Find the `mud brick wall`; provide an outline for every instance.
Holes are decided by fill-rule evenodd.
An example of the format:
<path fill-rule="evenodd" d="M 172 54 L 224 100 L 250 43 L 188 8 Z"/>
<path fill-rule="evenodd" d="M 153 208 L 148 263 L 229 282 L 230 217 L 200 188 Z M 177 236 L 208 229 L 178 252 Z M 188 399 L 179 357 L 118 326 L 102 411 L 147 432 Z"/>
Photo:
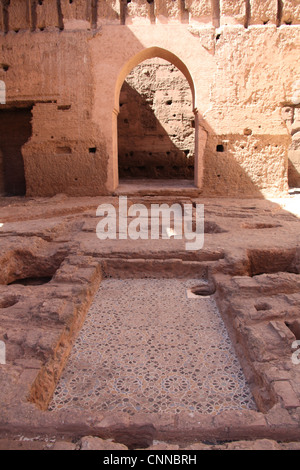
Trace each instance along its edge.
<path fill-rule="evenodd" d="M 300 105 L 294 105 L 294 106 L 285 108 L 283 111 L 290 132 L 292 137 L 292 143 L 288 153 L 289 163 L 288 172 L 289 170 L 288 178 L 290 187 L 294 187 L 299 188 L 300 186 Z M 300 82 L 298 82 L 294 95 L 296 102 L 300 101 Z"/>
<path fill-rule="evenodd" d="M 165 59 L 183 74 L 192 94 L 192 106 L 187 105 L 178 81 L 169 109 L 174 108 L 171 118 L 163 110 L 164 97 L 160 88 L 153 95 L 154 108 L 150 106 L 165 131 L 164 146 L 168 138 L 178 150 L 166 173 L 160 157 L 147 166 L 138 159 L 134 175 L 153 177 L 153 167 L 157 177 L 191 177 L 191 162 L 195 159 L 195 183 L 204 195 L 258 196 L 287 194 L 288 186 L 288 151 L 291 146 L 294 162 L 298 161 L 298 145 L 282 116 L 282 109 L 292 105 L 293 88 L 300 76 L 300 68 L 297 53 L 299 45 L 300 9 L 299 0 L 170 0 L 166 1 L 122 0 L 7 0 L 0 0 L 0 79 L 6 85 L 6 105 L 0 104 L 0 110 L 18 109 L 24 105 L 32 107 L 32 132 L 22 149 L 27 196 L 49 196 L 62 192 L 72 195 L 89 195 L 112 194 L 118 185 L 119 169 L 128 173 L 129 166 L 124 164 L 126 155 L 133 151 L 118 132 L 118 122 L 127 119 L 120 104 L 120 92 L 124 81 L 134 68 L 140 66 L 146 59 Z M 194 156 L 191 149 L 190 115 L 194 118 Z M 6 183 L 3 164 L 0 168 L 0 191 Z M 162 78 L 165 87 L 169 87 L 169 73 Z M 158 153 L 153 139 L 152 156 Z M 0 143 L 5 131 L 3 125 L 0 129 Z M 136 134 L 136 141 L 141 147 L 142 138 Z M 298 166 L 293 180 L 298 181 Z M 151 99 L 144 96 L 149 105 Z"/>
<path fill-rule="evenodd" d="M 122 88 L 120 98 L 120 112 L 118 121 L 119 165 L 119 173 L 121 178 L 127 177 L 178 178 L 188 178 L 193 179 L 194 167 L 195 134 L 193 126 L 194 116 L 192 109 L 192 95 L 188 82 L 181 72 L 174 66 L 165 61 L 157 59 L 147 61 L 135 68 L 127 78 Z"/>
<path fill-rule="evenodd" d="M 94 28 L 102 24 L 166 24 L 187 23 L 210 24 L 217 27 L 221 24 L 263 25 L 270 24 L 300 24 L 300 6 L 298 0 L 166 0 L 133 0 L 129 1 L 125 0 L 75 0 L 71 2 L 67 0 L 0 0 L 0 13 L 1 31 L 17 31 L 31 29 L 84 29 Z"/>

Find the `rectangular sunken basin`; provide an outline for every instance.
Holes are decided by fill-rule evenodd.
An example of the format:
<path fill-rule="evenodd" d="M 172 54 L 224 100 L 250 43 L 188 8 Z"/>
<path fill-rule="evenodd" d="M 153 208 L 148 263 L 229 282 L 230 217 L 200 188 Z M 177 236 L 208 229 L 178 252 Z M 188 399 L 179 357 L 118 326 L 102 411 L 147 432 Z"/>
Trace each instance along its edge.
<path fill-rule="evenodd" d="M 197 286 L 200 280 L 164 279 L 109 279 L 103 281 L 96 295 L 57 387 L 49 408 L 51 410 L 119 411 L 133 415 L 139 413 L 164 413 L 197 412 L 215 415 L 226 410 L 236 410 L 257 409 L 213 297 L 209 296 L 188 296 L 188 290 Z"/>

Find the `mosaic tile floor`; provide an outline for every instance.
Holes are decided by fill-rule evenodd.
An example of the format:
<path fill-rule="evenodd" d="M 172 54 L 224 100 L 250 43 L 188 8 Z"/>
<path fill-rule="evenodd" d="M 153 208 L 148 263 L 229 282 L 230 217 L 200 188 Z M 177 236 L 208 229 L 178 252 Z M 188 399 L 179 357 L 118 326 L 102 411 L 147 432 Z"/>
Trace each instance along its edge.
<path fill-rule="evenodd" d="M 256 409 L 255 404 L 234 351 L 223 322 L 213 299 L 208 297 L 187 298 L 187 289 L 196 286 L 199 281 L 139 279 L 135 280 L 107 280 L 102 283 L 88 314 L 57 388 L 49 409 L 80 409 L 88 411 L 121 411 L 133 414 L 141 411 L 145 413 L 166 412 L 178 413 L 183 410 L 190 413 L 197 412 L 216 414 L 224 410 Z"/>

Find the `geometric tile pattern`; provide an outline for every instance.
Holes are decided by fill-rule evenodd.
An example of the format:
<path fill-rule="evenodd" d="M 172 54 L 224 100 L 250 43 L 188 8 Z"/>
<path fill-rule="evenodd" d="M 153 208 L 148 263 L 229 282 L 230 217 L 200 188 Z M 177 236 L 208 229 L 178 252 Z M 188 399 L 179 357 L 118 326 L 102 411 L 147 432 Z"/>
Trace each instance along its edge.
<path fill-rule="evenodd" d="M 122 411 L 133 415 L 137 413 L 178 413 L 182 411 L 216 414 L 224 410 L 257 409 L 213 297 L 187 298 L 187 289 L 198 285 L 198 280 L 129 279 L 125 280 L 110 279 L 103 281 L 95 297 L 82 329 L 72 350 L 69 360 L 60 380 L 49 408 L 55 410 L 64 409 L 94 411 Z"/>

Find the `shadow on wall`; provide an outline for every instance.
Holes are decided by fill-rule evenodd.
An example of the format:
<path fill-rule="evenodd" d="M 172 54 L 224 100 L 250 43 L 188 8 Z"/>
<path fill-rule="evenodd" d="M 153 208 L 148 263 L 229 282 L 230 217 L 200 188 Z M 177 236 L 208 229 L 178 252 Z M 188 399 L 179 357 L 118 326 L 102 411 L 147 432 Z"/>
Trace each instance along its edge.
<path fill-rule="evenodd" d="M 296 168 L 294 162 L 289 159 L 289 176 L 288 174 L 289 186 L 291 188 L 300 188 L 300 177 L 299 168 Z M 300 163 L 300 149 L 299 151 L 299 165 Z"/>
<path fill-rule="evenodd" d="M 140 93 L 125 81 L 120 94 L 120 113 L 118 117 L 119 171 L 120 179 L 194 179 L 194 151 L 195 137 L 193 131 L 193 146 L 184 151 L 174 144 L 175 134 L 170 135 L 157 117 L 153 109 L 152 102 L 153 97 Z M 261 152 L 265 145 L 256 140 L 255 136 L 233 135 L 227 135 L 217 136 L 213 130 L 206 122 L 202 121 L 208 133 L 208 138 L 204 153 L 204 177 L 202 195 L 213 196 L 249 195 L 259 198 L 263 197 L 260 189 L 264 189 L 260 184 L 249 176 L 247 166 L 251 167 L 253 156 L 253 145 L 255 151 Z M 272 141 L 273 136 L 264 136 L 265 142 Z M 267 163 L 263 158 L 260 163 L 261 167 Z M 166 102 L 166 108 L 170 108 L 171 104 Z M 163 121 L 167 122 L 166 114 Z"/>
<path fill-rule="evenodd" d="M 194 115 L 192 111 L 192 100 L 191 91 L 186 80 L 174 66 L 168 63 L 160 64 L 148 61 L 133 71 L 123 85 L 120 96 L 120 113 L 118 117 L 118 137 L 119 175 L 121 179 L 127 178 L 176 179 L 194 179 L 194 154 L 195 146 Z M 157 76 L 158 72 L 164 79 L 157 86 Z M 128 81 L 133 82 L 132 86 Z"/>
<path fill-rule="evenodd" d="M 153 109 L 152 95 L 140 93 L 125 81 L 120 94 L 120 113 L 118 117 L 119 171 L 120 179 L 194 179 L 194 154 L 195 136 L 193 131 L 193 146 L 184 151 L 174 144 L 173 138 L 181 138 L 177 131 L 173 135 L 166 131 L 165 125 L 168 121 L 168 110 L 172 105 L 170 100 L 164 103 L 166 110 L 164 114 L 164 126 L 157 117 Z M 250 195 L 256 197 L 262 197 L 260 189 L 265 189 L 260 185 L 259 176 L 256 181 L 249 176 L 247 168 L 253 165 L 253 151 L 263 152 L 264 145 L 268 146 L 267 142 L 272 142 L 273 136 L 264 136 L 264 143 L 257 141 L 255 136 L 233 135 L 227 135 L 217 136 L 213 130 L 207 123 L 202 121 L 208 133 L 208 138 L 204 153 L 204 177 L 202 194 L 210 196 Z M 259 173 L 268 160 L 262 158 L 257 164 Z M 179 126 L 181 132 L 187 131 Z M 276 156 L 274 152 L 274 161 L 276 164 Z M 171 114 L 171 119 L 176 117 Z M 191 123 L 189 128 L 193 129 Z"/>
<path fill-rule="evenodd" d="M 31 108 L 22 108 L 0 109 L 0 162 L 2 169 L 3 182 L 2 187 L 2 192 L 9 196 L 18 195 L 25 195 L 26 191 L 26 186 L 24 168 L 24 163 L 21 148 L 28 141 L 32 133 L 31 121 L 32 117 Z"/>

